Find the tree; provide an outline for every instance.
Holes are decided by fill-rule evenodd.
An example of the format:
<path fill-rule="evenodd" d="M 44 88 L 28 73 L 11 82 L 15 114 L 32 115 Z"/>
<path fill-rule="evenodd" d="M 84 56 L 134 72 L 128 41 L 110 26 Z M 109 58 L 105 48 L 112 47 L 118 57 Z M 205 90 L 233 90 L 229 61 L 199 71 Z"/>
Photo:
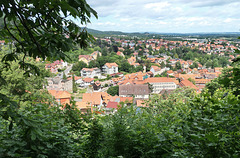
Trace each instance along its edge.
<path fill-rule="evenodd" d="M 118 85 L 116 86 L 112 86 L 108 88 L 107 93 L 113 96 L 118 95 L 119 95 L 119 86 Z"/>
<path fill-rule="evenodd" d="M 13 60 L 17 58 L 15 53 L 23 53 L 24 55 L 19 63 L 23 68 L 29 69 L 32 66 L 25 64 L 25 57 L 28 56 L 36 58 L 37 57 L 41 57 L 42 59 L 51 58 L 57 58 L 65 60 L 66 56 L 64 52 L 69 51 L 73 45 L 80 45 L 81 48 L 88 46 L 88 41 L 93 40 L 93 36 L 90 35 L 85 28 L 82 28 L 74 23 L 74 21 L 70 20 L 69 17 L 72 17 L 76 19 L 79 18 L 81 24 L 86 24 L 90 21 L 91 14 L 97 18 L 97 13 L 87 4 L 85 0 L 65 1 L 55 1 L 47 0 L 39 2 L 38 0 L 29 1 L 21 0 L 16 1 L 12 0 L 10 1 L 0 1 L 0 18 L 4 17 L 3 18 L 4 24 L 4 28 L 1 29 L 0 33 L 3 38 L 10 40 L 11 44 L 15 46 L 14 52 L 7 54 L 3 61 Z"/>
<path fill-rule="evenodd" d="M 85 0 L 63 1 L 59 1 L 45 0 L 41 1 L 35 0 L 28 1 L 24 0 L 12 0 L 8 1 L 4 0 L 0 2 L 0 18 L 3 18 L 4 26 L 0 31 L 1 36 L 11 48 L 1 59 L 0 66 L 0 124 L 1 135 L 0 140 L 0 157 L 79 157 L 80 148 L 73 144 L 80 141 L 70 135 L 74 135 L 79 138 L 80 130 L 80 126 L 84 130 L 80 111 L 74 108 L 74 102 L 71 106 L 59 107 L 46 90 L 41 90 L 44 82 L 41 68 L 46 69 L 35 62 L 35 58 L 40 57 L 44 60 L 66 59 L 65 51 L 70 51 L 74 45 L 78 45 L 83 48 L 87 46 L 89 41 L 95 39 L 87 32 L 86 28 L 82 28 L 74 23 L 73 19 L 80 19 L 80 23 L 83 25 L 90 22 L 90 18 L 93 14 L 97 18 L 97 13 L 87 4 Z M 10 76 L 16 73 L 14 78 Z M 13 150 L 12 146 L 16 147 Z"/>
<path fill-rule="evenodd" d="M 73 73 L 72 78 L 72 87 L 73 93 L 76 93 L 77 92 L 77 88 L 75 80 L 75 77 Z"/>
<path fill-rule="evenodd" d="M 107 47 L 104 47 L 102 50 L 102 54 L 103 56 L 107 56 L 108 55 L 108 51 Z"/>
<path fill-rule="evenodd" d="M 67 77 L 64 71 L 63 74 L 63 79 L 66 80 L 67 80 Z"/>
<path fill-rule="evenodd" d="M 181 69 L 182 67 L 180 62 L 179 61 L 175 63 L 175 66 L 177 70 Z"/>
<path fill-rule="evenodd" d="M 119 67 L 119 71 L 130 72 L 131 72 L 131 71 L 133 67 L 126 61 L 124 61 L 124 63 L 123 61 Z"/>
<path fill-rule="evenodd" d="M 72 70 L 76 75 L 80 76 L 80 72 L 82 69 L 87 67 L 87 64 L 82 61 L 78 61 L 77 63 L 73 64 L 72 69 Z"/>
<path fill-rule="evenodd" d="M 174 56 L 175 59 L 178 59 L 179 57 L 177 53 L 175 53 Z"/>
<path fill-rule="evenodd" d="M 162 69 L 166 67 L 165 63 L 162 61 L 161 64 L 160 64 Z"/>
<path fill-rule="evenodd" d="M 196 84 L 194 79 L 190 78 L 187 79 L 195 85 Z"/>

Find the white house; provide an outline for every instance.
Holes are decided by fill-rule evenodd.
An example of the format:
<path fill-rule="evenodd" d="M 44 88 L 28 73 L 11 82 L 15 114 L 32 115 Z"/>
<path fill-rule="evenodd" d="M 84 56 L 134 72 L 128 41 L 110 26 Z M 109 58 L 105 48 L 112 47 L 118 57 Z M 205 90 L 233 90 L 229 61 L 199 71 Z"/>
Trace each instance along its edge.
<path fill-rule="evenodd" d="M 161 67 L 155 66 L 151 66 L 150 70 L 153 74 L 154 76 L 162 73 L 166 70 L 164 69 L 159 68 Z"/>
<path fill-rule="evenodd" d="M 107 63 L 101 68 L 103 69 L 103 73 L 107 74 L 111 74 L 118 73 L 118 65 L 115 63 Z"/>
<path fill-rule="evenodd" d="M 101 77 L 101 70 L 98 68 L 83 68 L 81 71 L 81 76 L 83 77 L 94 78 L 95 76 L 99 78 Z"/>
<path fill-rule="evenodd" d="M 151 84 L 153 89 L 152 93 L 160 93 L 163 89 L 166 90 L 173 90 L 177 88 L 177 86 L 175 82 L 170 78 L 166 77 L 154 77 L 152 78 L 148 78 L 143 81 L 146 83 L 147 83 Z"/>

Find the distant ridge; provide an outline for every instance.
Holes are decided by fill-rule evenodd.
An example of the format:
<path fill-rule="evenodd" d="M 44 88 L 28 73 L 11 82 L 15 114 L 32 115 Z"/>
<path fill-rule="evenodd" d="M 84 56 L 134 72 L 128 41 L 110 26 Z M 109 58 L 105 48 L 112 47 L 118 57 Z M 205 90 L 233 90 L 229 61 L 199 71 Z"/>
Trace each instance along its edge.
<path fill-rule="evenodd" d="M 190 33 L 169 33 L 151 32 L 130 32 L 112 31 L 101 31 L 89 28 L 87 28 L 87 31 L 92 34 L 95 35 L 103 35 L 101 36 L 106 35 L 104 36 L 119 35 L 136 36 L 197 36 L 199 37 L 204 36 L 208 36 L 221 37 L 219 36 L 227 37 L 231 36 L 232 37 L 236 37 L 240 36 L 240 32 L 208 32 Z"/>

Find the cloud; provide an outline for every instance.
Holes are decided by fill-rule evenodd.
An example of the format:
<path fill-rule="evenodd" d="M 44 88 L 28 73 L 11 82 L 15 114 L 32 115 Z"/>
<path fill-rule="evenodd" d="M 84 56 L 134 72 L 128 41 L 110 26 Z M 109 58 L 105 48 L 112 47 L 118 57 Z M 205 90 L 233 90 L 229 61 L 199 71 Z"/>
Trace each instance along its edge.
<path fill-rule="evenodd" d="M 138 31 L 143 32 L 147 31 L 160 32 L 195 32 L 218 31 L 224 31 L 223 29 L 227 29 L 225 31 L 237 31 L 240 29 L 235 29 L 239 26 L 240 2 L 239 0 L 147 0 L 149 1 L 143 0 L 87 0 L 91 7 L 98 12 L 99 20 L 91 19 L 92 24 L 88 26 L 95 29 L 104 30 L 117 30 L 121 31 L 134 32 Z"/>

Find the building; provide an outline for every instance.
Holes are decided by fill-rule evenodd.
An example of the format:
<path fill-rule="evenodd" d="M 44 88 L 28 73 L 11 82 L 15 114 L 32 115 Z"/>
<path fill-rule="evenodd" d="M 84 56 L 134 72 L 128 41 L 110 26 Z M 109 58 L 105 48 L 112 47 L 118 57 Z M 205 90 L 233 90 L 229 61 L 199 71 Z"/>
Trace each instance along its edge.
<path fill-rule="evenodd" d="M 102 108 L 106 107 L 106 106 L 110 100 L 110 95 L 105 92 L 94 92 L 92 93 L 84 93 L 82 98 L 82 102 L 89 106 L 97 108 L 98 110 Z"/>
<path fill-rule="evenodd" d="M 60 105 L 70 104 L 71 94 L 69 92 L 65 91 L 48 90 L 48 91 L 56 100 L 56 101 L 59 105 L 62 104 Z"/>
<path fill-rule="evenodd" d="M 163 72 L 161 68 L 157 66 L 151 66 L 150 70 L 153 74 L 154 76 L 158 74 L 161 74 Z"/>
<path fill-rule="evenodd" d="M 102 56 L 102 53 L 98 51 L 94 51 L 91 55 L 94 60 L 96 60 L 98 56 Z"/>
<path fill-rule="evenodd" d="M 149 98 L 150 90 L 148 84 L 130 84 L 128 85 L 119 85 L 119 96 L 124 97 L 130 97 L 134 96 L 135 99 L 147 99 Z"/>
<path fill-rule="evenodd" d="M 181 80 L 180 85 L 181 87 L 185 87 L 194 88 L 192 89 L 196 90 L 197 94 L 198 93 L 200 92 L 199 88 L 190 81 L 186 79 L 185 80 Z"/>
<path fill-rule="evenodd" d="M 111 74 L 118 73 L 118 65 L 115 63 L 107 63 L 101 68 L 103 69 L 103 73 L 107 74 Z"/>
<path fill-rule="evenodd" d="M 101 85 L 100 81 L 95 81 L 97 82 L 94 82 L 92 86 L 93 86 L 93 90 L 95 91 L 99 91 L 101 89 Z"/>
<path fill-rule="evenodd" d="M 146 83 L 148 83 L 152 85 L 152 93 L 159 93 L 163 90 L 172 90 L 177 88 L 177 86 L 175 82 L 170 78 L 166 77 L 154 77 L 152 78 L 148 78 L 143 81 Z"/>
<path fill-rule="evenodd" d="M 92 78 L 96 77 L 100 78 L 101 76 L 101 70 L 100 69 L 96 67 L 97 68 L 83 68 L 81 71 L 81 76 L 84 77 Z"/>
<path fill-rule="evenodd" d="M 83 81 L 80 85 L 80 87 L 86 87 L 93 84 L 94 83 L 94 79 L 92 78 L 85 78 L 81 81 Z"/>
<path fill-rule="evenodd" d="M 82 61 L 88 65 L 90 64 L 88 63 L 92 60 L 94 60 L 94 58 L 92 56 L 88 55 L 79 55 L 79 61 Z"/>

